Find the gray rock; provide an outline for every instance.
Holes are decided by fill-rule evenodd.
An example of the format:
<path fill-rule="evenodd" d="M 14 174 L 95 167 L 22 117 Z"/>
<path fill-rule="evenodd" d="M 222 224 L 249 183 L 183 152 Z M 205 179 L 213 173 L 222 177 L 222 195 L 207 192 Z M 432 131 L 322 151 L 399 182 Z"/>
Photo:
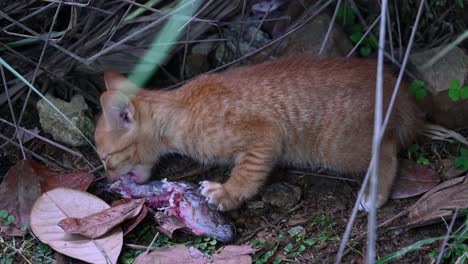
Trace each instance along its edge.
<path fill-rule="evenodd" d="M 301 226 L 296 226 L 288 230 L 288 233 L 291 235 L 295 235 L 299 237 L 305 236 L 306 232 L 305 228 Z"/>
<path fill-rule="evenodd" d="M 40 123 L 43 131 L 52 135 L 54 139 L 63 143 L 73 146 L 78 146 L 85 145 L 86 143 L 85 139 L 81 136 L 79 132 L 66 121 L 63 116 L 58 113 L 42 98 L 37 104 L 37 109 L 39 112 Z M 46 95 L 46 98 L 50 101 L 63 113 L 71 120 L 73 124 L 85 134 L 88 138 L 92 138 L 94 131 L 94 125 L 91 119 L 87 115 L 88 108 L 83 97 L 80 95 L 75 95 L 69 103 L 54 97 Z"/>
<path fill-rule="evenodd" d="M 215 50 L 216 42 L 212 41 L 205 41 L 196 44 L 191 48 L 191 52 L 187 56 L 186 62 L 184 70 L 186 77 L 193 77 L 201 74 L 208 71 L 210 68 L 209 58 L 208 57 L 211 52 Z M 219 38 L 220 37 L 216 34 L 209 36 L 205 40 L 210 40 Z"/>
<path fill-rule="evenodd" d="M 464 51 L 457 47 L 453 49 L 432 65 L 427 68 L 423 68 L 423 65 L 441 51 L 445 47 L 439 47 L 419 52 L 412 54 L 409 59 L 410 65 L 414 71 L 419 76 L 428 84 L 424 87 L 433 94 L 437 94 L 443 91 L 448 90 L 450 82 L 453 80 L 459 80 L 462 85 L 464 82 L 468 67 L 468 57 L 464 52 Z"/>
<path fill-rule="evenodd" d="M 286 208 L 291 208 L 299 202 L 301 198 L 301 188 L 297 186 L 290 184 L 286 182 L 279 182 L 271 185 L 266 188 L 263 193 L 262 198 L 264 202 L 277 207 Z"/>
<path fill-rule="evenodd" d="M 238 24 L 234 24 L 224 31 L 224 35 L 227 39 L 226 43 L 217 46 L 214 57 L 216 66 L 222 65 L 227 63 L 233 60 L 237 51 L 239 51 L 241 57 L 251 53 L 268 44 L 271 40 L 270 36 L 266 33 L 259 29 L 257 25 L 253 24 L 245 24 L 241 33 L 241 28 Z"/>
<path fill-rule="evenodd" d="M 287 40 L 281 46 L 281 55 L 290 55 L 300 53 L 304 53 L 316 55 L 318 54 L 324 38 L 331 22 L 331 18 L 328 14 L 324 13 L 312 20 L 295 32 L 290 35 Z M 351 50 L 353 46 L 348 37 L 339 26 L 335 24 L 329 38 L 322 56 L 326 56 L 341 57 L 346 55 Z"/>
<path fill-rule="evenodd" d="M 249 201 L 251 202 L 247 202 L 247 207 L 252 210 L 264 209 L 263 208 L 265 207 L 265 203 L 262 201 Z"/>

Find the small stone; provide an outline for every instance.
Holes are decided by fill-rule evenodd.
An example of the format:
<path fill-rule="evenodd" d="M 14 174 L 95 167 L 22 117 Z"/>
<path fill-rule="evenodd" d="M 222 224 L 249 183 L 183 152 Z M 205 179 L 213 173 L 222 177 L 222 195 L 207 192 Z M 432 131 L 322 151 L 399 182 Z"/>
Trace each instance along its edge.
<path fill-rule="evenodd" d="M 211 66 L 209 62 L 209 54 L 215 50 L 215 46 L 216 42 L 214 41 L 209 41 L 220 37 L 216 34 L 209 36 L 205 39 L 206 41 L 198 43 L 192 46 L 191 51 L 187 56 L 186 62 L 184 70 L 186 77 L 193 77 L 201 74 L 208 71 Z"/>
<path fill-rule="evenodd" d="M 262 200 L 266 203 L 270 204 L 270 205 L 282 208 L 291 208 L 299 202 L 301 198 L 301 188 L 286 182 L 279 182 L 271 185 L 267 187 L 264 191 L 262 196 Z"/>
<path fill-rule="evenodd" d="M 423 80 L 427 82 L 425 89 L 429 91 L 434 95 L 449 89 L 450 82 L 453 80 L 459 80 L 462 85 L 464 83 L 466 70 L 468 66 L 468 57 L 463 50 L 457 47 L 451 50 L 437 61 L 425 68 L 425 64 L 446 47 L 438 47 L 428 50 L 426 50 L 412 54 L 409 59 L 410 65 L 419 76 L 421 76 Z"/>
<path fill-rule="evenodd" d="M 247 207 L 252 210 L 264 209 L 263 208 L 265 207 L 265 203 L 262 201 L 252 201 L 247 203 Z"/>
<path fill-rule="evenodd" d="M 312 20 L 290 35 L 287 40 L 282 43 L 280 47 L 281 53 L 283 56 L 287 55 L 291 55 L 299 53 L 318 55 L 324 38 L 327 32 L 329 24 L 333 22 L 331 16 L 326 13 L 322 13 Z M 353 46 L 348 37 L 340 27 L 341 26 L 335 24 L 322 55 L 323 56 L 335 57 L 346 56 L 349 51 L 351 51 Z"/>
<path fill-rule="evenodd" d="M 86 141 L 81 134 L 54 109 L 42 98 L 37 104 L 37 109 L 39 112 L 40 123 L 44 132 L 51 134 L 54 139 L 61 142 L 75 147 L 85 145 Z M 75 126 L 87 137 L 91 139 L 94 132 L 94 124 L 90 117 L 87 114 L 89 108 L 84 99 L 81 95 L 75 95 L 69 103 L 46 94 L 46 98 L 56 106 L 64 115 L 68 117 Z"/>
<path fill-rule="evenodd" d="M 305 236 L 306 232 L 305 228 L 301 226 L 296 226 L 288 230 L 288 233 L 293 236 L 296 236 L 301 237 Z"/>
<path fill-rule="evenodd" d="M 303 225 L 307 223 L 309 221 L 302 216 L 300 215 L 293 215 L 288 221 L 288 225 L 291 226 Z"/>

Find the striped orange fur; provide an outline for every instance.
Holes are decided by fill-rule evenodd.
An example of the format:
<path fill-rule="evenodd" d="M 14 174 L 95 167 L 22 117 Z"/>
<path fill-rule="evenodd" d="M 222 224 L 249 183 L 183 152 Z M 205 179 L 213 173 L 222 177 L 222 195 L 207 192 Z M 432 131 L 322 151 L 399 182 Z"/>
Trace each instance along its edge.
<path fill-rule="evenodd" d="M 163 154 L 174 152 L 188 155 L 202 162 L 231 162 L 235 165 L 230 177 L 225 183 L 202 182 L 202 194 L 222 210 L 234 209 L 256 194 L 274 165 L 279 162 L 296 166 L 316 164 L 344 173 L 364 173 L 371 158 L 373 125 L 376 63 L 372 60 L 320 58 L 304 55 L 271 61 L 258 65 L 241 67 L 220 73 L 204 75 L 173 91 L 141 90 L 133 95 L 127 95 L 126 88 L 135 88 L 128 80 L 114 72 L 107 72 L 105 76 L 107 91 L 100 96 L 103 112 L 96 129 L 95 138 L 101 158 L 106 162 L 108 177 L 112 181 L 124 174 L 132 172 L 138 182 L 145 182 L 150 176 L 150 170 Z M 407 87 L 405 83 L 399 95 L 382 145 L 379 193 L 379 207 L 387 200 L 397 169 L 397 152 L 412 140 L 419 122 L 417 107 L 407 93 Z M 394 76 L 387 71 L 384 76 L 384 103 L 388 104 L 395 81 Z M 367 196 L 363 202 L 367 204 Z"/>

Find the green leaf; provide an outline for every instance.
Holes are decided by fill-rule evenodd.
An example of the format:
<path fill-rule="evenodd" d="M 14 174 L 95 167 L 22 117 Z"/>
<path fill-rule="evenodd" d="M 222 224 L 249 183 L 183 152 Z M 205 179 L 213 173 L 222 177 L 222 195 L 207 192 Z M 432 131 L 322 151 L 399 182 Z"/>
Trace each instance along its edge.
<path fill-rule="evenodd" d="M 372 35 L 370 35 L 369 38 L 369 43 L 371 47 L 375 50 L 379 49 L 378 48 L 378 41 L 376 37 Z"/>
<path fill-rule="evenodd" d="M 417 163 L 424 165 L 428 165 L 430 164 L 429 160 L 422 155 L 421 154 L 418 158 Z"/>
<path fill-rule="evenodd" d="M 6 219 L 4 223 L 5 225 L 9 225 L 13 223 L 14 223 L 15 219 L 15 217 L 11 215 L 9 215 Z"/>
<path fill-rule="evenodd" d="M 5 219 L 7 218 L 9 214 L 8 213 L 6 210 L 2 209 L 1 211 L 0 209 L 0 218 Z"/>
<path fill-rule="evenodd" d="M 456 4 L 457 4 L 459 8 L 463 9 L 464 7 L 464 0 L 456 0 Z"/>
<path fill-rule="evenodd" d="M 468 169 L 468 157 L 465 157 L 461 156 L 455 159 L 455 167 L 458 168 Z"/>
<path fill-rule="evenodd" d="M 317 242 L 317 240 L 310 238 L 308 239 L 307 239 L 303 242 L 309 246 L 315 245 Z"/>
<path fill-rule="evenodd" d="M 463 88 L 460 88 L 460 95 L 461 99 L 468 99 L 468 86 L 464 86 Z"/>
<path fill-rule="evenodd" d="M 389 262 L 400 258 L 406 254 L 410 252 L 415 251 L 426 245 L 429 245 L 437 241 L 441 240 L 445 238 L 445 236 L 440 236 L 442 237 L 434 237 L 421 240 L 409 246 L 403 248 L 398 251 L 385 256 L 379 259 L 374 263 L 379 264 L 389 263 Z M 449 238 L 453 238 L 455 236 L 451 235 Z"/>
<path fill-rule="evenodd" d="M 306 249 L 304 245 L 300 245 L 297 250 L 299 252 L 304 252 L 305 250 Z"/>
<path fill-rule="evenodd" d="M 452 101 L 456 102 L 457 101 L 460 99 L 460 90 L 458 89 L 449 89 L 448 95 Z"/>
<path fill-rule="evenodd" d="M 468 157 L 468 149 L 462 147 L 461 146 L 460 151 L 461 156 Z"/>
<path fill-rule="evenodd" d="M 417 91 L 421 89 L 424 85 L 425 83 L 421 80 L 413 80 L 410 85 L 410 92 L 415 95 Z"/>
<path fill-rule="evenodd" d="M 366 46 L 361 46 L 360 49 L 360 55 L 364 57 L 368 57 L 371 53 L 371 51 L 372 51 L 370 47 Z"/>
<path fill-rule="evenodd" d="M 298 252 L 292 252 L 288 254 L 288 257 L 294 258 L 295 257 L 298 255 Z"/>
<path fill-rule="evenodd" d="M 418 90 L 415 95 L 416 99 L 420 101 L 424 99 L 427 95 L 427 91 L 422 88 Z"/>
<path fill-rule="evenodd" d="M 293 248 L 293 244 L 290 243 L 286 245 L 284 249 L 285 252 L 288 252 L 292 250 Z"/>
<path fill-rule="evenodd" d="M 346 16 L 345 21 L 347 25 L 350 25 L 355 24 L 356 18 L 356 16 L 353 11 L 350 7 L 347 7 L 345 8 L 346 12 Z"/>
<path fill-rule="evenodd" d="M 211 244 L 209 245 L 215 246 L 217 244 L 217 240 L 213 240 L 209 242 Z"/>
<path fill-rule="evenodd" d="M 355 24 L 351 25 L 351 32 L 363 32 L 363 28 L 361 24 Z"/>
<path fill-rule="evenodd" d="M 460 87 L 460 81 L 458 80 L 452 80 L 449 85 L 449 89 L 459 89 Z"/>
<path fill-rule="evenodd" d="M 277 257 L 276 257 L 273 262 L 273 264 L 280 264 L 282 262 L 281 258 Z"/>
<path fill-rule="evenodd" d="M 364 36 L 362 32 L 355 32 L 351 34 L 350 38 L 354 44 L 358 43 L 363 37 Z"/>
<path fill-rule="evenodd" d="M 344 5 L 341 5 L 338 10 L 337 17 L 339 18 L 343 18 L 344 16 L 345 9 Z"/>
<path fill-rule="evenodd" d="M 418 144 L 414 144 L 410 146 L 408 150 L 410 153 L 415 153 L 420 149 L 420 145 Z"/>

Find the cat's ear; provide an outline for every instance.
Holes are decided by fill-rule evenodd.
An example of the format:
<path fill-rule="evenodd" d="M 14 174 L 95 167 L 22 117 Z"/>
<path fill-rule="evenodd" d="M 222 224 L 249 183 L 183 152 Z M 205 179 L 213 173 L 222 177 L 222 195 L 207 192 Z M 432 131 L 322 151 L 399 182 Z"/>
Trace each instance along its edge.
<path fill-rule="evenodd" d="M 135 109 L 129 97 L 126 95 L 118 91 L 108 91 L 101 95 L 100 101 L 103 110 L 103 114 L 106 121 L 112 129 L 127 128 L 132 128 L 134 125 L 134 119 Z"/>
<path fill-rule="evenodd" d="M 136 88 L 136 86 L 121 74 L 114 70 L 108 70 L 104 72 L 104 77 L 106 88 L 109 91 L 120 91 L 126 94 L 131 94 Z"/>

